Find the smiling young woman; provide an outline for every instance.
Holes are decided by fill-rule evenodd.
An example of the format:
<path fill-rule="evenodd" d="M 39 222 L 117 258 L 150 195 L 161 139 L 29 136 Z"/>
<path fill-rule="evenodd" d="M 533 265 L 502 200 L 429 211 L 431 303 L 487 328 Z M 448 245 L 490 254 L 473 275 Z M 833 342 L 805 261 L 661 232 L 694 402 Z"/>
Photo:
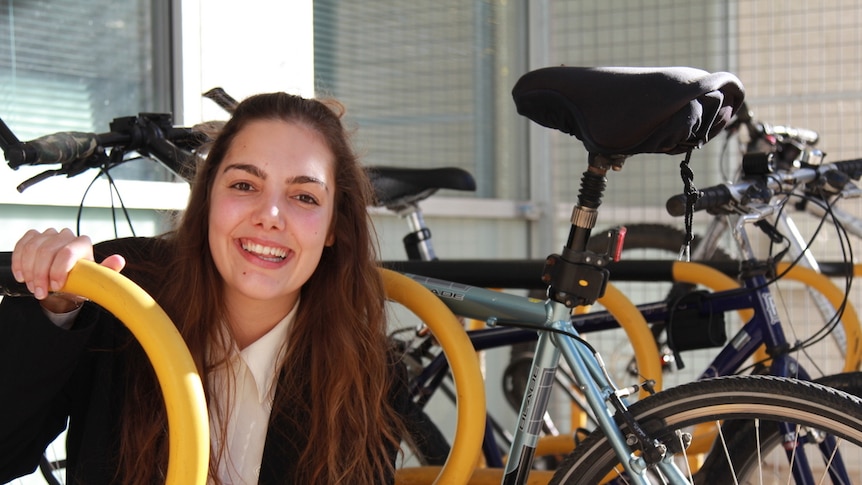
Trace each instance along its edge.
<path fill-rule="evenodd" d="M 280 93 L 255 95 L 242 102 L 216 138 L 193 183 L 190 200 L 175 230 L 157 238 L 130 238 L 94 244 L 65 230 L 29 231 L 14 248 L 13 271 L 34 293 L 36 299 L 5 299 L 0 306 L 0 348 L 29 372 L 0 369 L 0 386 L 18 397 L 0 416 L 0 482 L 33 471 L 43 450 L 69 421 L 67 474 L 70 483 L 152 484 L 163 480 L 167 458 L 166 417 L 157 382 L 140 347 L 117 320 L 91 303 L 81 304 L 74 296 L 48 293 L 62 285 L 70 268 L 80 259 L 97 260 L 131 278 L 154 296 L 178 326 L 204 379 L 213 436 L 210 469 L 210 483 L 392 483 L 402 428 L 401 417 L 408 404 L 403 370 L 387 342 L 383 287 L 376 265 L 372 229 L 367 212 L 371 190 L 341 122 L 342 108 L 337 104 Z"/>

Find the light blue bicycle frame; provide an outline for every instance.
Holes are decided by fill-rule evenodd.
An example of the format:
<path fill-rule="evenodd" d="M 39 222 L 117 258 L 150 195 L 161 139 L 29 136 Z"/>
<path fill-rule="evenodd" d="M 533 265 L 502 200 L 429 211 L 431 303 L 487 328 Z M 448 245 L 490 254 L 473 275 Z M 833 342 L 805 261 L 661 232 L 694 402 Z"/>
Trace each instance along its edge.
<path fill-rule="evenodd" d="M 490 325 L 502 323 L 535 329 L 539 334 L 527 388 L 523 398 L 503 480 L 505 485 L 525 483 L 532 467 L 533 457 L 541 431 L 542 421 L 550 400 L 554 378 L 561 354 L 569 366 L 598 422 L 598 426 L 603 430 L 633 483 L 648 483 L 645 477 L 646 464 L 643 458 L 634 454 L 626 443 L 626 438 L 614 421 L 612 411 L 608 405 L 608 399 L 617 390 L 593 353 L 573 336 L 579 336 L 570 319 L 570 310 L 561 304 L 522 297 L 426 277 L 407 274 L 440 297 L 457 315 L 486 321 Z M 670 483 L 689 484 L 686 477 L 672 461 L 672 455 L 668 454 L 658 467 Z"/>

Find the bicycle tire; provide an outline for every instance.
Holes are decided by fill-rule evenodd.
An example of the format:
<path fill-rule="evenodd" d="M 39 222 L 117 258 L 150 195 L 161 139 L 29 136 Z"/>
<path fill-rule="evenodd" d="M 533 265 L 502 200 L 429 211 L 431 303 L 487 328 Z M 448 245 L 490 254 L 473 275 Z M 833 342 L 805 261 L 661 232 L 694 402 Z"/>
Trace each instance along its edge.
<path fill-rule="evenodd" d="M 731 483 L 733 476 L 727 473 L 729 469 L 728 458 L 742 474 L 755 464 L 751 461 L 758 456 L 758 451 L 756 435 L 757 431 L 751 422 L 736 422 L 726 426 L 726 444 L 727 454 L 723 453 L 710 454 L 702 465 L 700 474 L 711 477 L 717 483 Z M 823 377 L 813 382 L 837 389 L 857 396 L 862 396 L 862 372 L 848 372 Z M 767 446 L 775 446 L 780 438 L 780 433 L 774 421 L 762 425 L 760 442 Z"/>
<path fill-rule="evenodd" d="M 411 408 L 404 418 L 405 425 L 410 436 L 406 443 L 413 453 L 415 458 L 421 466 L 440 466 L 444 465 L 451 450 L 448 440 L 445 436 L 423 409 L 412 402 Z"/>
<path fill-rule="evenodd" d="M 625 226 L 626 231 L 623 250 L 630 249 L 655 249 L 667 251 L 674 254 L 678 254 L 685 239 L 685 232 L 673 226 L 662 224 L 638 223 Z M 587 248 L 596 252 L 606 250 L 603 246 L 607 244 L 607 240 L 603 233 L 591 236 Z M 717 261 L 730 261 L 734 259 L 725 251 L 721 248 L 717 248 L 711 259 Z M 702 239 L 695 237 L 692 243 L 692 250 L 694 250 Z"/>
<path fill-rule="evenodd" d="M 671 388 L 634 403 L 630 408 L 631 414 L 653 437 L 661 439 L 674 436 L 674 431 L 696 424 L 723 422 L 725 427 L 735 419 L 758 418 L 761 422 L 776 421 L 800 424 L 817 428 L 847 441 L 844 445 L 862 447 L 862 400 L 855 396 L 816 383 L 769 376 L 729 376 L 699 381 Z M 620 464 L 603 432 L 594 431 L 561 464 L 551 481 L 551 485 L 575 483 L 599 483 Z M 698 483 L 702 473 L 717 471 L 713 468 L 708 470 L 701 468 L 693 483 Z M 716 482 L 710 475 L 708 483 L 732 483 Z"/>

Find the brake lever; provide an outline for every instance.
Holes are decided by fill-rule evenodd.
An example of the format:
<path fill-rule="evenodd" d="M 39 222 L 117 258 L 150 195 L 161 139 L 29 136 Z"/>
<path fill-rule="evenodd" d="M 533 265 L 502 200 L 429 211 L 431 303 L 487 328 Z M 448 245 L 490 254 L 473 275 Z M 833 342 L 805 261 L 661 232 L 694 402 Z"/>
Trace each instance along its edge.
<path fill-rule="evenodd" d="M 18 185 L 16 189 L 19 193 L 23 193 L 23 191 L 30 187 L 51 177 L 61 175 L 66 172 L 62 169 L 55 169 L 42 172 L 26 180 Z"/>
<path fill-rule="evenodd" d="M 92 168 L 103 166 L 107 160 L 107 155 L 101 150 L 95 153 L 91 156 L 85 159 L 81 159 L 61 166 L 61 168 L 44 171 L 26 180 L 18 185 L 15 189 L 22 194 L 24 190 L 51 177 L 64 175 L 68 178 L 76 176 Z"/>

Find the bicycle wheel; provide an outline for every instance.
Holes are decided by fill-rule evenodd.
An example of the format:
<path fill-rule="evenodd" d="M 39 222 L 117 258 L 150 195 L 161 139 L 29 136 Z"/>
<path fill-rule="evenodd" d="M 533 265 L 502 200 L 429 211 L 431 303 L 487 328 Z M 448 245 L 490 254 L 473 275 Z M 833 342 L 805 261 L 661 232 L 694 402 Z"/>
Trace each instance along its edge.
<path fill-rule="evenodd" d="M 626 225 L 626 233 L 624 243 L 624 250 L 645 249 L 652 249 L 664 251 L 678 255 L 685 238 L 685 232 L 673 226 L 661 224 L 638 223 L 636 224 Z M 601 250 L 606 241 L 606 237 L 597 231 L 597 235 L 590 238 L 588 249 L 595 251 Z M 717 261 L 729 261 L 733 259 L 728 253 L 721 248 L 716 248 L 715 252 L 709 259 Z M 695 237 L 692 244 L 694 250 L 700 243 L 702 238 Z"/>
<path fill-rule="evenodd" d="M 862 402 L 859 398 L 816 383 L 766 376 L 731 376 L 695 382 L 668 389 L 631 405 L 631 414 L 651 436 L 662 441 L 672 450 L 679 450 L 677 432 L 690 433 L 694 426 L 711 426 L 719 431 L 718 437 L 710 440 L 713 446 L 705 463 L 692 477 L 692 483 L 746 483 L 750 477 L 753 483 L 792 483 L 788 478 L 790 465 L 798 465 L 806 460 L 813 469 L 814 482 L 796 481 L 796 483 L 817 483 L 841 464 L 858 469 L 862 452 Z M 624 478 L 621 465 L 603 433 L 596 431 L 580 444 L 558 469 L 550 484 L 589 483 L 603 483 Z M 838 454 L 821 459 L 816 443 L 828 443 L 827 436 L 839 441 Z M 740 453 L 729 453 L 727 443 L 738 444 L 746 439 L 753 441 L 743 452 L 748 453 L 740 463 L 733 462 Z M 784 443 L 774 423 L 789 423 L 796 436 L 795 441 Z M 678 452 L 675 459 L 685 474 L 688 456 Z M 715 459 L 716 453 L 728 455 L 734 467 L 731 471 L 727 462 Z M 853 482 L 859 483 L 859 470 L 852 470 L 856 478 Z M 731 480 L 716 480 L 717 475 Z M 784 449 L 790 450 L 786 457 Z"/>

